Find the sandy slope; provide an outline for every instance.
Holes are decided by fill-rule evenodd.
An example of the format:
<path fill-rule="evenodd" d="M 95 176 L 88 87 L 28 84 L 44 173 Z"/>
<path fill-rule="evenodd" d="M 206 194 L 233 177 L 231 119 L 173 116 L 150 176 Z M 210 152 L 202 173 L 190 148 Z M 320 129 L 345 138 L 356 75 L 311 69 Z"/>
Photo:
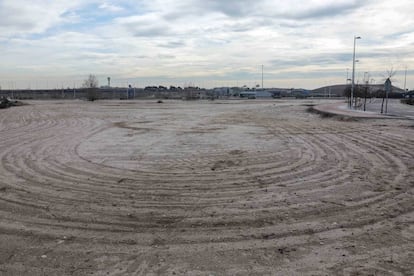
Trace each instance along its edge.
<path fill-rule="evenodd" d="M 311 100 L 297 101 L 250 101 L 196 102 L 168 101 L 159 105 L 155 101 L 119 102 L 115 101 L 87 102 L 33 102 L 29 105 L 0 111 L 0 275 L 333 275 L 409 275 L 414 269 L 414 122 L 407 120 L 377 120 L 341 121 L 337 119 L 322 119 L 317 115 L 305 112 Z"/>

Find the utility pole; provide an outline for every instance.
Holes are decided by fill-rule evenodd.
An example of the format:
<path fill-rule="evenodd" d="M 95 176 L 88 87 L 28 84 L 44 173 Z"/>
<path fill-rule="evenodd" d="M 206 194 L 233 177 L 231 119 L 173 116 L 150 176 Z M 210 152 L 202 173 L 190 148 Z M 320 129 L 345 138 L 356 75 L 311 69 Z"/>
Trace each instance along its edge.
<path fill-rule="evenodd" d="M 264 66 L 262 63 L 262 81 L 261 86 L 262 84 L 262 89 L 264 89 L 264 88 L 263 84 L 264 86 L 263 76 Z"/>
<path fill-rule="evenodd" d="M 389 93 L 391 90 L 392 86 L 390 78 L 388 78 L 386 82 L 386 101 L 385 110 L 385 114 L 387 114 L 388 110 L 388 103 Z"/>
<path fill-rule="evenodd" d="M 353 54 L 353 59 L 352 76 L 351 94 L 350 99 L 350 108 L 352 108 L 352 104 L 354 96 L 355 78 L 355 56 L 356 40 L 362 38 L 359 36 L 354 36 Z"/>
<path fill-rule="evenodd" d="M 365 72 L 364 75 L 365 88 L 364 95 L 364 109 L 362 110 L 366 111 L 366 106 L 367 96 L 369 81 L 369 77 L 370 77 L 368 72 Z"/>
<path fill-rule="evenodd" d="M 407 64 L 405 67 L 405 71 L 404 86 L 404 92 L 406 92 L 406 83 L 407 69 Z"/>
<path fill-rule="evenodd" d="M 346 68 L 347 73 L 346 78 L 346 84 L 348 84 L 349 78 L 349 68 Z"/>

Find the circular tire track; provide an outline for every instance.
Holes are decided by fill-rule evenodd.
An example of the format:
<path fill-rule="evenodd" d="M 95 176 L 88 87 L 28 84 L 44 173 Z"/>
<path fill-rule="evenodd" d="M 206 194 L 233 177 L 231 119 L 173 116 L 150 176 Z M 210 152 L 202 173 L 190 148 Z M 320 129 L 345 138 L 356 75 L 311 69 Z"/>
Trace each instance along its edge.
<path fill-rule="evenodd" d="M 0 234 L 27 237 L 35 236 L 50 242 L 70 236 L 75 244 L 90 244 L 96 257 L 108 254 L 103 248 L 133 256 L 137 247 L 159 256 L 173 251 L 180 258 L 191 258 L 207 250 L 216 254 L 234 251 L 252 256 L 271 249 L 277 254 L 288 248 L 305 248 L 297 258 L 298 267 L 313 267 L 303 257 L 322 240 L 324 245 L 334 244 L 339 240 L 344 243 L 364 240 L 368 227 L 374 237 L 390 229 L 390 221 L 411 220 L 413 215 L 413 176 L 414 145 L 412 128 L 395 127 L 385 120 L 383 129 L 361 122 L 341 122 L 330 119 L 323 120 L 305 112 L 305 107 L 294 105 L 275 107 L 271 104 L 216 106 L 214 112 L 206 112 L 211 106 L 170 104 L 163 108 L 143 109 L 141 103 L 116 107 L 101 105 L 85 105 L 65 104 L 59 107 L 48 104 L 21 107 L 0 122 L 2 137 L 0 144 L 0 200 L 1 214 Z M 354 260 L 362 263 L 366 256 L 374 256 L 384 245 L 379 244 L 339 266 L 326 267 L 325 272 L 346 271 Z M 120 259 L 131 270 L 137 263 Z M 272 265 L 262 263 L 261 269 L 272 272 Z M 390 270 L 404 272 L 402 266 Z M 146 267 L 147 274 L 156 271 Z M 121 120 L 126 113 L 128 121 Z M 16 269 L 11 262 L 9 270 Z M 169 116 L 163 116 L 167 108 Z"/>

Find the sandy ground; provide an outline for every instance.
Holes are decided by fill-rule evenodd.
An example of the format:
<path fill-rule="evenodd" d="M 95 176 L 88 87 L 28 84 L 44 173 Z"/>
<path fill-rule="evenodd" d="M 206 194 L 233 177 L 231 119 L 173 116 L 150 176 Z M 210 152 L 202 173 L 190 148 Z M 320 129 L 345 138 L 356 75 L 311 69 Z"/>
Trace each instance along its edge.
<path fill-rule="evenodd" d="M 160 105 L 154 101 L 100 101 L 91 103 L 79 101 L 36 101 L 29 105 L 0 111 L 0 275 L 412 275 L 414 268 L 414 121 L 393 119 L 345 120 L 338 118 L 324 118 L 306 111 L 312 100 L 274 101 L 246 100 L 203 102 L 166 101 Z"/>

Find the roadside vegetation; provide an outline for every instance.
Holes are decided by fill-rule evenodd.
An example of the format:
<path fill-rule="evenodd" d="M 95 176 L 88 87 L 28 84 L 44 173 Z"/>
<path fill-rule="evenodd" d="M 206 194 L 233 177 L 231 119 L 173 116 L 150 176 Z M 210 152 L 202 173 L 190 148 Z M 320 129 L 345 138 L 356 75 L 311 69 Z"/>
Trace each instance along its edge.
<path fill-rule="evenodd" d="M 0 99 L 0 109 L 3 109 L 14 106 L 19 106 L 24 104 L 18 101 L 12 101 L 6 98 L 7 97 L 3 97 L 1 98 Z"/>
<path fill-rule="evenodd" d="M 414 105 L 414 98 L 408 98 L 404 99 L 401 99 L 401 103 L 412 105 Z"/>

